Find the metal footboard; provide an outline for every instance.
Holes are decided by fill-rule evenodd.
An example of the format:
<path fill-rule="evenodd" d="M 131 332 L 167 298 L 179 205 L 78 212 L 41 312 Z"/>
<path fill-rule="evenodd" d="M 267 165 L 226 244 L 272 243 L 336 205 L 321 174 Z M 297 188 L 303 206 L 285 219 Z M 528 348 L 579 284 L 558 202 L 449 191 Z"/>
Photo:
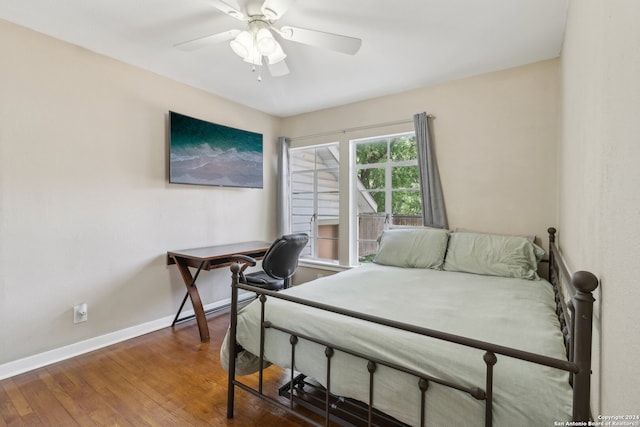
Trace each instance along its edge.
<path fill-rule="evenodd" d="M 556 289 L 556 295 L 563 295 L 557 288 L 564 281 L 572 286 L 570 290 L 572 313 L 565 313 L 564 298 L 558 296 L 556 300 L 561 324 L 567 334 L 568 351 L 571 357 L 567 360 L 558 359 L 430 329 L 339 308 L 239 283 L 238 279 L 240 272 L 246 268 L 246 264 L 232 264 L 232 299 L 229 338 L 229 370 L 227 418 L 233 418 L 235 388 L 238 387 L 268 401 L 286 411 L 292 413 L 313 425 L 329 425 L 332 418 L 330 401 L 332 358 L 337 351 L 361 358 L 366 365 L 369 373 L 369 397 L 367 417 L 367 426 L 373 426 L 373 417 L 375 373 L 380 365 L 415 376 L 421 404 L 421 427 L 426 423 L 426 392 L 432 382 L 467 393 L 474 398 L 485 402 L 485 426 L 493 426 L 493 369 L 502 357 L 509 357 L 569 372 L 574 391 L 573 408 L 573 421 L 589 421 L 592 308 L 594 299 L 591 293 L 598 286 L 598 280 L 592 273 L 578 272 L 571 278 L 561 260 L 559 251 L 555 245 L 555 229 L 550 229 L 550 280 Z M 467 387 L 441 379 L 425 375 L 397 365 L 285 328 L 265 320 L 265 307 L 269 298 L 275 298 L 369 322 L 483 351 L 482 359 L 486 367 L 486 380 L 482 386 Z M 319 423 L 295 411 L 294 399 L 296 347 L 300 340 L 310 341 L 324 347 L 326 360 L 324 424 Z M 235 375 L 236 335 L 239 288 L 259 294 L 261 307 L 260 357 L 260 370 L 257 390 L 237 380 Z M 277 330 L 288 335 L 291 348 L 291 360 L 290 397 L 287 405 L 263 393 L 264 340 L 266 329 Z"/>

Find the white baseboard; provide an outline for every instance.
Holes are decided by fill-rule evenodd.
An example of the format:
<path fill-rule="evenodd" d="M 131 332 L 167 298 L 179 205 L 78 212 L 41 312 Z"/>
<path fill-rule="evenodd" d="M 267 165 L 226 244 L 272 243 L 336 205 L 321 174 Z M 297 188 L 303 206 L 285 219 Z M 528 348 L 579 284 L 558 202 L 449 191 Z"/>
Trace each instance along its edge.
<path fill-rule="evenodd" d="M 13 361 L 0 365 L 0 380 L 33 370 L 111 345 L 171 326 L 174 317 L 173 315 L 156 320 L 75 343 L 38 354 Z M 226 309 L 230 306 L 231 300 L 225 299 L 204 306 L 205 311 L 214 311 Z M 255 294 L 247 293 L 239 296 L 239 303 L 254 298 Z M 186 317 L 194 314 L 193 310 L 186 310 L 181 315 Z"/>

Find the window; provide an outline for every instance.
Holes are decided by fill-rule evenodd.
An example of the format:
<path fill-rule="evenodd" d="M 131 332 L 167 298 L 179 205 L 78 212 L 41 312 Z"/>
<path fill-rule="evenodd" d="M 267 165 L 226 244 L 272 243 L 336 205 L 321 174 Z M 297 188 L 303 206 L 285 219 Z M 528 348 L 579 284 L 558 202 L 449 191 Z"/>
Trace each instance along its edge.
<path fill-rule="evenodd" d="M 422 208 L 416 137 L 414 132 L 400 134 L 314 145 L 289 148 L 290 208 L 289 222 L 291 232 L 304 232 L 310 235 L 310 242 L 301 257 L 311 262 L 327 262 L 346 266 L 370 261 L 377 250 L 377 238 L 389 226 L 422 226 Z M 340 212 L 345 216 L 340 221 Z M 344 157 L 340 165 L 340 155 Z"/>
<path fill-rule="evenodd" d="M 422 226 L 422 207 L 419 171 L 417 157 L 417 146 L 415 132 L 403 134 L 357 140 L 353 141 L 355 151 L 353 169 L 358 197 L 357 206 L 357 243 L 358 259 L 361 263 L 370 261 L 377 249 L 377 238 L 389 225 L 404 226 Z"/>
<path fill-rule="evenodd" d="M 332 143 L 313 147 L 295 148 L 290 149 L 291 215 L 291 226 L 292 232 L 307 232 L 310 237 L 310 242 L 303 252 L 301 257 L 334 262 L 338 261 L 339 209 L 339 143 Z"/>

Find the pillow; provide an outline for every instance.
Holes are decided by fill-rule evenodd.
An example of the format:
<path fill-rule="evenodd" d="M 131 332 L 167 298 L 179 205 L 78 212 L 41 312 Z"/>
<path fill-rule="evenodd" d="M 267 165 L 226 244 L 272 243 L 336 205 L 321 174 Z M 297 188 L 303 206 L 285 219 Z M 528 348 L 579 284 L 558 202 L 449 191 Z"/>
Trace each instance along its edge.
<path fill-rule="evenodd" d="M 373 260 L 377 264 L 409 268 L 426 268 L 441 269 L 443 264 L 449 236 L 448 230 L 425 228 L 414 228 L 412 229 L 396 229 L 386 230 L 381 236 L 379 240 L 379 248 Z"/>
<path fill-rule="evenodd" d="M 539 279 L 536 271 L 538 264 L 545 252 L 544 250 L 524 237 L 460 232 L 456 232 L 451 234 L 443 270 L 528 279 Z"/>
<path fill-rule="evenodd" d="M 496 234 L 494 233 L 486 232 L 469 229 L 461 228 L 457 228 L 456 227 L 455 232 L 462 232 L 480 234 Z M 535 243 L 535 236 L 533 235 L 517 235 L 503 234 L 499 234 L 497 235 L 512 236 L 516 236 L 523 237 L 530 241 L 530 242 Z"/>

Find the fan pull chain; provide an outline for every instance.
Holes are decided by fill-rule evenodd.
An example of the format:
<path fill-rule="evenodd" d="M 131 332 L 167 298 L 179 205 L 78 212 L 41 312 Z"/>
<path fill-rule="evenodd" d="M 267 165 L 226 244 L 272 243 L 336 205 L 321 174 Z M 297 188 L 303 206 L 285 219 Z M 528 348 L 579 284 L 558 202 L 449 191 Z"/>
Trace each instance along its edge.
<path fill-rule="evenodd" d="M 257 81 L 260 82 L 262 82 L 261 72 L 262 68 L 261 64 L 257 69 L 258 73 Z M 252 72 L 256 72 L 256 67 L 255 64 L 252 68 Z"/>

